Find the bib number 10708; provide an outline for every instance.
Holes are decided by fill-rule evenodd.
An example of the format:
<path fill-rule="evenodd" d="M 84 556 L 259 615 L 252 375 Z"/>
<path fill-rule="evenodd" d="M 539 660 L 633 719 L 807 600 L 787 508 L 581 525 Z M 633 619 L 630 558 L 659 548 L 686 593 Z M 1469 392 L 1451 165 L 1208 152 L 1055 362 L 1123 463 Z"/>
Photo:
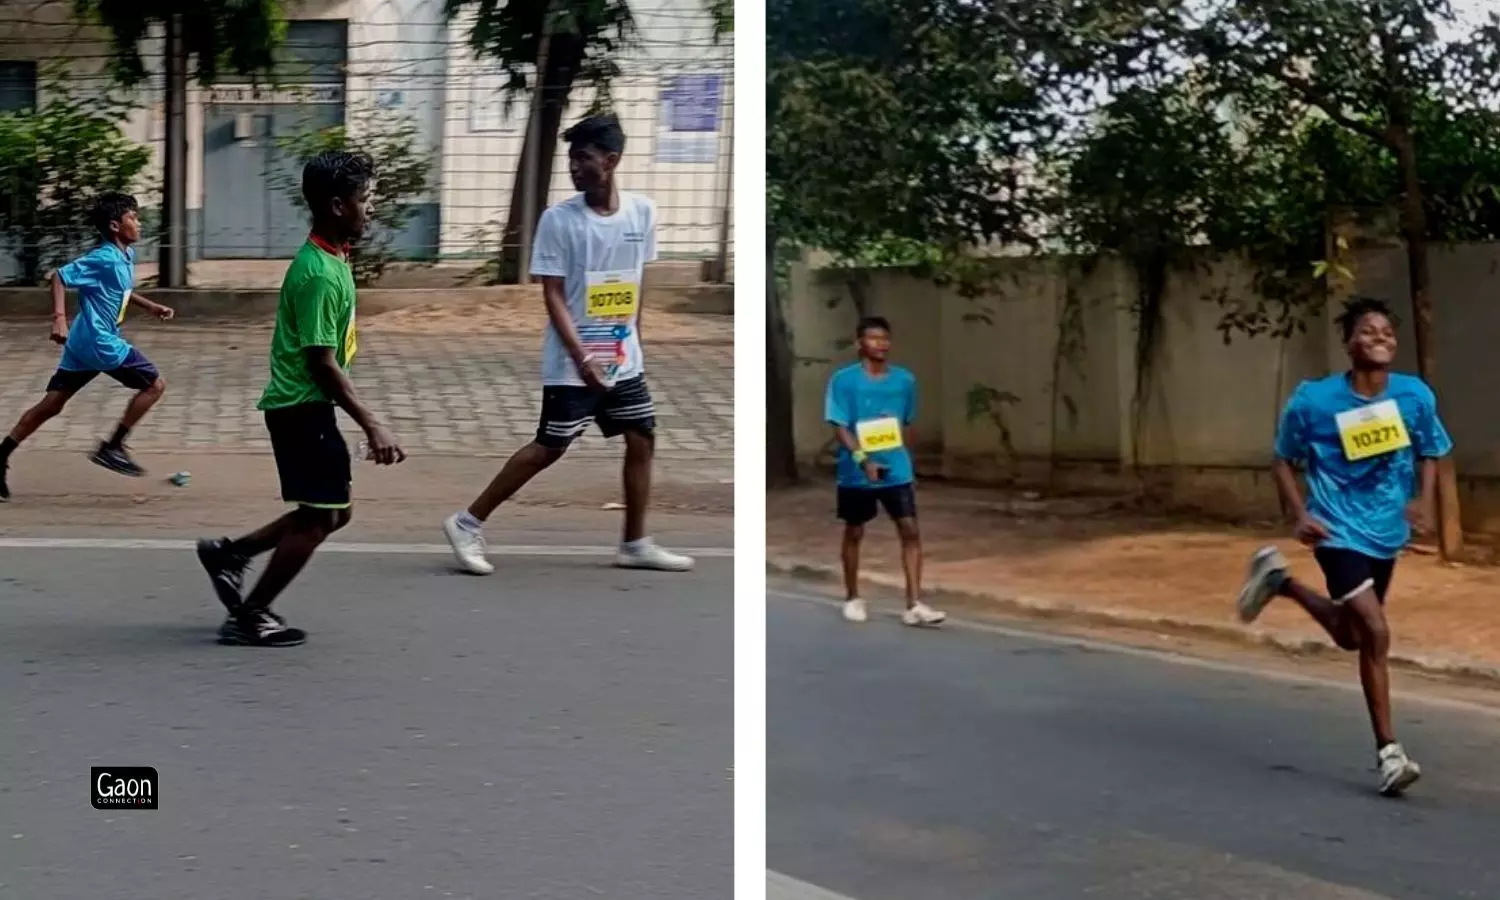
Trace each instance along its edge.
<path fill-rule="evenodd" d="M 629 271 L 589 272 L 586 296 L 587 315 L 591 318 L 612 319 L 632 319 L 637 314 L 639 302 L 639 286 L 635 279 L 636 273 Z"/>
<path fill-rule="evenodd" d="M 1346 459 L 1357 462 L 1411 447 L 1411 440 L 1395 400 L 1387 400 L 1337 414 L 1336 420 Z"/>

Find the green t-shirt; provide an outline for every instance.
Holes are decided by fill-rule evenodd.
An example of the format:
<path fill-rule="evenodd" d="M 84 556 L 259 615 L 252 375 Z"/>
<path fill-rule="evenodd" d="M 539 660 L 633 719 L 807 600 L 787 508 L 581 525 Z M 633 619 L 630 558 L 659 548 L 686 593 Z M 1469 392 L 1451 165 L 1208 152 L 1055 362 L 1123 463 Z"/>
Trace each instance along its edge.
<path fill-rule="evenodd" d="M 339 366 L 347 370 L 356 352 L 355 287 L 351 269 L 346 261 L 308 241 L 301 248 L 289 267 L 282 284 L 270 356 L 270 379 L 257 406 L 261 411 L 315 402 L 332 402 L 311 378 L 304 350 L 310 347 L 332 347 Z"/>

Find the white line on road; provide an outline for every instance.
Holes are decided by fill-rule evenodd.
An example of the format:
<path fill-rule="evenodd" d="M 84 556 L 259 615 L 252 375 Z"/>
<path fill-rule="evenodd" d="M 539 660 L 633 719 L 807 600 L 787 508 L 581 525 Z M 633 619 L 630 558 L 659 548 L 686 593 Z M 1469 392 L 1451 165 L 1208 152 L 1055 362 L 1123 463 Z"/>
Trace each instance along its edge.
<path fill-rule="evenodd" d="M 854 898 L 826 890 L 805 882 L 794 879 L 774 871 L 767 870 L 767 900 L 854 900 Z"/>
<path fill-rule="evenodd" d="M 38 538 L 0 537 L 0 549 L 137 550 L 189 551 L 196 547 L 193 540 L 82 538 Z M 606 545 L 490 545 L 487 551 L 491 555 L 525 557 L 605 557 L 614 555 L 619 548 Z M 453 552 L 446 544 L 397 543 L 329 543 L 321 547 L 319 552 L 373 554 L 449 555 Z M 694 557 L 713 558 L 732 558 L 734 549 L 727 547 L 673 548 Z"/>
<path fill-rule="evenodd" d="M 955 618 L 950 615 L 944 627 L 985 633 L 1049 644 L 1107 652 L 1232 674 L 1250 676 L 1287 683 L 1309 685 L 1359 693 L 1362 689 L 1357 680 L 1338 681 L 1315 676 L 1189 656 L 1179 652 L 1159 650 L 1080 637 L 1005 626 L 991 623 Z M 1393 697 L 1436 707 L 1500 719 L 1500 708 L 1451 698 L 1407 691 L 1392 691 Z M 842 601 L 834 598 L 768 588 L 767 595 L 836 609 L 842 606 Z"/>

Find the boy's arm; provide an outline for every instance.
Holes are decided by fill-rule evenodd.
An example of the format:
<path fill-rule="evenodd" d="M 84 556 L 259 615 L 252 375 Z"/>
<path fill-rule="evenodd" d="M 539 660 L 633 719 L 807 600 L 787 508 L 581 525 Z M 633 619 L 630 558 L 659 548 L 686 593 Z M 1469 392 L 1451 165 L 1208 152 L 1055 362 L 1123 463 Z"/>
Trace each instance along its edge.
<path fill-rule="evenodd" d="M 66 305 L 66 287 L 60 270 L 54 270 L 49 277 L 52 301 L 51 330 L 50 339 L 56 343 L 66 343 L 68 332 Z"/>
<path fill-rule="evenodd" d="M 152 301 L 133 291 L 127 296 L 127 303 L 136 306 L 149 314 L 164 320 L 169 320 L 175 317 L 175 310 L 170 307 Z"/>

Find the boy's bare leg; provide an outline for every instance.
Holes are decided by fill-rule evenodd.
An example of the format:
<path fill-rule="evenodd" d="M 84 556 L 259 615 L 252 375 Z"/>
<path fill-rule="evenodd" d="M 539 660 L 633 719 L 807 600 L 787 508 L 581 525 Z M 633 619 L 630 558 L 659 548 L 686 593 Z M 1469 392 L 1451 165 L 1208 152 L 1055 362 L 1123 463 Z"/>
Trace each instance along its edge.
<path fill-rule="evenodd" d="M 10 494 L 6 473 L 9 457 L 19 445 L 33 434 L 44 424 L 61 413 L 75 391 L 50 390 L 46 392 L 40 401 L 24 412 L 10 432 L 4 439 L 0 439 L 0 501 L 9 500 Z"/>

